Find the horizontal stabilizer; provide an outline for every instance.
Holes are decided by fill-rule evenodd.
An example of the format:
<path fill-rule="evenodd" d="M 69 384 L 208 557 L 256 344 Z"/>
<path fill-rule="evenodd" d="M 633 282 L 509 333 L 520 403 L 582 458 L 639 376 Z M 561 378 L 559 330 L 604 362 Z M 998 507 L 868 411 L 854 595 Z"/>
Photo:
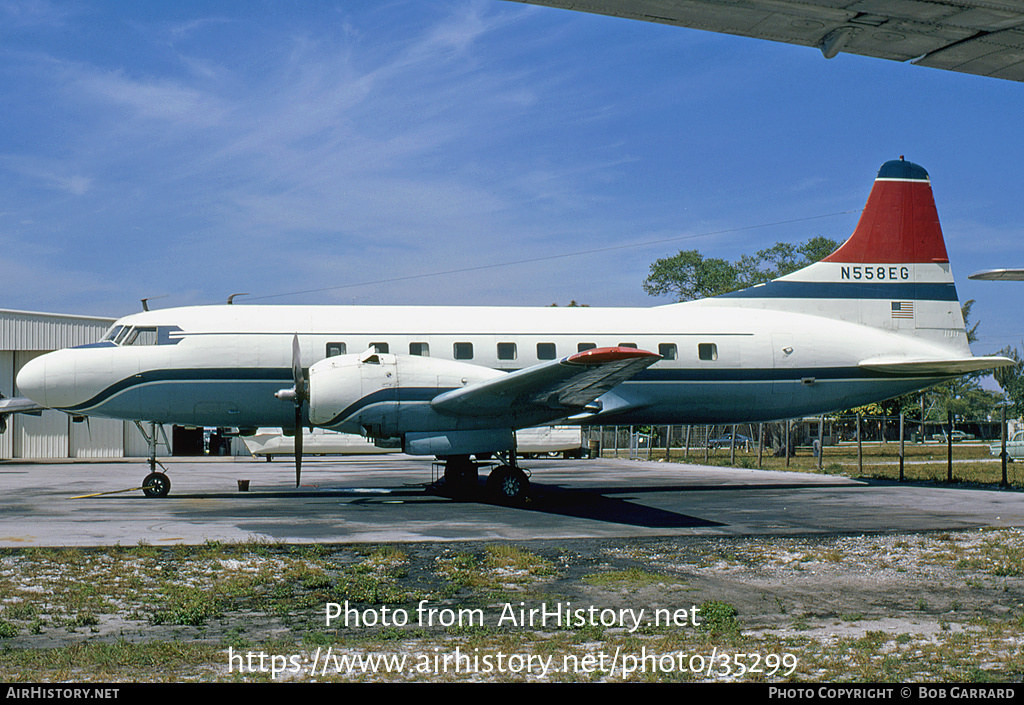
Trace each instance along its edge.
<path fill-rule="evenodd" d="M 904 358 L 874 358 L 860 362 L 858 367 L 891 374 L 936 375 L 953 376 L 994 369 L 1016 364 L 1013 360 L 1005 357 L 991 356 L 940 360 L 932 359 L 915 360 Z"/>

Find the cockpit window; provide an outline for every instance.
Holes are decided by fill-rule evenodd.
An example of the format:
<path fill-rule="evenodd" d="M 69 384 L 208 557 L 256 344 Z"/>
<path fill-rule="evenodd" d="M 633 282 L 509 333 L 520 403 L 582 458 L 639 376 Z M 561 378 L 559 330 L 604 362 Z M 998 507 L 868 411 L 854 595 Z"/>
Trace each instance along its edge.
<path fill-rule="evenodd" d="M 154 327 L 137 327 L 132 330 L 131 334 L 125 337 L 122 343 L 124 345 L 132 345 L 136 346 L 147 345 L 157 345 L 157 329 Z"/>
<path fill-rule="evenodd" d="M 124 328 L 124 326 L 116 325 L 111 327 L 111 328 L 103 338 L 104 341 L 114 341 Z"/>
<path fill-rule="evenodd" d="M 131 330 L 131 326 L 125 326 L 120 329 L 113 341 L 116 344 L 120 345 Z"/>

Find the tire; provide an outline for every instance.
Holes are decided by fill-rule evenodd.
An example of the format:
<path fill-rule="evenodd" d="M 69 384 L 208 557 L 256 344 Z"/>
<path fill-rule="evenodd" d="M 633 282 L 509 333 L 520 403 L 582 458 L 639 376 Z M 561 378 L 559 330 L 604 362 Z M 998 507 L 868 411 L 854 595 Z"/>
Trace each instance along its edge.
<path fill-rule="evenodd" d="M 145 496 L 151 498 L 162 497 L 166 497 L 169 493 L 171 482 L 165 473 L 157 472 L 153 472 L 146 476 L 143 482 L 143 491 Z"/>
<path fill-rule="evenodd" d="M 520 469 L 507 466 L 500 466 L 491 472 L 487 481 L 488 490 L 497 500 L 508 503 L 520 503 L 526 500 L 529 490 L 529 480 L 525 473 Z"/>

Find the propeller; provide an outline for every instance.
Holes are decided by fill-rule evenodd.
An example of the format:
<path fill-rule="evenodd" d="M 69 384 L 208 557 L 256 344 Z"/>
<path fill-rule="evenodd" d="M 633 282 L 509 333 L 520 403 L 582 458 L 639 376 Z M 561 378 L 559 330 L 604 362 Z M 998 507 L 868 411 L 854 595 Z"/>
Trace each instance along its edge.
<path fill-rule="evenodd" d="M 296 479 L 296 487 L 300 486 L 303 437 L 303 405 L 308 399 L 307 386 L 303 376 L 303 370 L 301 362 L 300 346 L 297 334 L 294 335 L 292 346 L 292 374 L 294 386 L 290 389 L 278 391 L 275 396 L 280 399 L 293 401 L 295 414 L 294 421 L 295 435 L 294 439 Z"/>

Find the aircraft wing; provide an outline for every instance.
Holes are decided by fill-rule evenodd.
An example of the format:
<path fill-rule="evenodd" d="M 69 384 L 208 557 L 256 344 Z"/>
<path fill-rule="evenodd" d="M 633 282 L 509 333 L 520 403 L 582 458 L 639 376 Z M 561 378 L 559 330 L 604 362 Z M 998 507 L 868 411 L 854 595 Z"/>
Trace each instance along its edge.
<path fill-rule="evenodd" d="M 0 433 L 5 432 L 7 427 L 7 415 L 15 413 L 26 413 L 38 415 L 46 408 L 27 398 L 23 397 L 7 398 L 0 394 Z"/>
<path fill-rule="evenodd" d="M 977 272 L 967 278 L 974 280 L 992 280 L 1015 281 L 1024 281 L 1024 269 L 994 269 L 990 270 L 985 270 Z"/>
<path fill-rule="evenodd" d="M 521 2 L 730 34 L 819 48 L 828 59 L 841 52 L 911 63 L 929 67 L 1024 82 L 1024 6 L 1019 2 L 991 2 L 984 0 L 727 0 L 515 0 Z"/>
<path fill-rule="evenodd" d="M 30 399 L 23 397 L 7 398 L 0 394 L 0 415 L 5 415 L 13 413 L 38 413 L 48 408 L 40 405 Z"/>
<path fill-rule="evenodd" d="M 496 417 L 514 414 L 529 414 L 538 413 L 552 419 L 580 412 L 589 404 L 606 392 L 661 359 L 657 354 L 633 348 L 613 347 L 587 350 L 561 359 L 543 363 L 505 375 L 441 394 L 431 401 L 431 406 L 440 412 L 458 415 Z"/>
<path fill-rule="evenodd" d="M 901 374 L 946 375 L 953 376 L 994 369 L 1016 364 L 1016 362 L 1006 357 L 988 356 L 941 360 L 918 360 L 899 358 L 875 358 L 860 362 L 858 367 L 886 373 Z"/>

